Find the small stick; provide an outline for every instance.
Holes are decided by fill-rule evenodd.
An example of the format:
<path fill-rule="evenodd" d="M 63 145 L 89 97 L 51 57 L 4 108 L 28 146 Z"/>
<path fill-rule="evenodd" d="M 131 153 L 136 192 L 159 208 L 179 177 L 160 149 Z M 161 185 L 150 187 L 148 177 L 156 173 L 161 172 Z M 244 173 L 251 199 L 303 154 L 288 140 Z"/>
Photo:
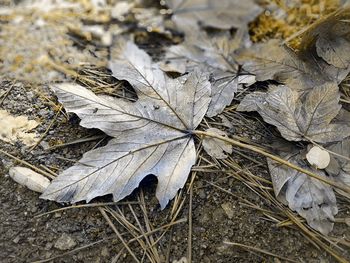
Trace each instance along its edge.
<path fill-rule="evenodd" d="M 299 262 L 282 256 L 277 255 L 268 251 L 258 248 L 257 248 L 250 246 L 238 243 L 231 242 L 225 241 L 224 240 L 224 244 L 235 246 L 242 248 L 248 251 L 252 250 L 253 251 L 260 253 L 265 254 L 269 256 L 281 259 L 290 262 L 297 263 Z"/>
<path fill-rule="evenodd" d="M 47 167 L 45 165 L 41 164 L 40 165 L 41 169 L 42 168 L 53 176 L 57 177 L 58 175 Z"/>
<path fill-rule="evenodd" d="M 326 178 L 324 178 L 316 174 L 291 163 L 279 157 L 264 151 L 263 149 L 250 145 L 222 136 L 213 133 L 201 131 L 193 131 L 193 135 L 194 134 L 198 136 L 207 136 L 221 140 L 229 143 L 235 146 L 251 150 L 252 151 L 260 154 L 264 156 L 282 164 L 296 170 L 309 176 L 319 180 L 327 184 L 335 187 L 344 191 L 348 193 L 350 193 L 350 187 L 341 185 Z"/>
<path fill-rule="evenodd" d="M 62 109 L 62 107 L 61 105 L 59 109 L 52 120 L 43 134 L 40 138 L 28 151 L 29 152 L 30 152 L 37 147 L 42 140 L 46 137 L 49 131 L 57 119 L 57 118 L 60 113 Z"/>
<path fill-rule="evenodd" d="M 49 150 L 53 150 L 59 148 L 76 144 L 92 141 L 94 141 L 98 139 L 103 139 L 107 136 L 105 135 L 95 135 L 97 136 L 92 136 L 87 138 L 83 138 L 72 141 L 65 143 L 60 144 L 52 146 L 46 149 L 49 151 Z"/>
<path fill-rule="evenodd" d="M 14 83 L 12 83 L 12 84 L 4 93 L 0 95 L 0 98 L 2 98 L 0 102 L 0 107 L 10 92 L 13 88 L 14 87 Z"/>
<path fill-rule="evenodd" d="M 127 249 L 129 253 L 133 258 L 136 262 L 141 263 L 137 258 L 128 245 L 125 241 L 122 236 L 117 229 L 107 214 L 105 210 L 100 207 L 99 206 L 99 210 L 100 212 L 103 216 L 109 225 L 113 230 L 119 239 L 123 244 L 126 249 Z"/>
<path fill-rule="evenodd" d="M 38 172 L 47 177 L 51 179 L 55 179 L 55 177 L 43 170 L 39 168 L 38 168 L 31 164 L 12 155 L 0 149 L 0 153 L 1 153 L 21 163 Z"/>

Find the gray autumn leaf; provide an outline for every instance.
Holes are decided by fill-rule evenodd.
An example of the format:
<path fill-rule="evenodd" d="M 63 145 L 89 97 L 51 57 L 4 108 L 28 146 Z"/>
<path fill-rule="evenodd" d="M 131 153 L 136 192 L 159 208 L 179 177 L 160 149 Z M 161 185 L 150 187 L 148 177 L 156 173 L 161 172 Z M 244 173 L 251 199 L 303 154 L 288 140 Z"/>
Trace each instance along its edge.
<path fill-rule="evenodd" d="M 243 1 L 239 0 L 223 0 L 219 1 L 203 0 L 165 0 L 167 6 L 172 9 L 173 14 L 172 18 L 179 29 L 185 32 L 189 32 L 195 30 L 200 25 L 207 27 L 212 27 L 221 29 L 225 29 L 245 27 L 248 23 L 253 21 L 262 11 L 262 8 L 257 5 L 254 0 L 247 0 Z"/>
<path fill-rule="evenodd" d="M 340 110 L 341 106 L 338 101 L 340 97 L 336 83 L 327 83 L 303 94 L 284 85 L 275 86 L 271 86 L 267 92 L 255 92 L 247 95 L 241 102 L 236 111 L 257 111 L 267 123 L 271 124 L 277 127 L 283 137 L 288 140 L 293 141 L 313 141 L 321 143 L 333 142 L 342 140 L 350 135 L 350 127 L 343 123 L 339 123 L 335 118 Z"/>
<path fill-rule="evenodd" d="M 350 186 L 350 160 L 349 162 L 350 154 L 350 138 L 347 138 L 335 144 L 330 145 L 327 149 L 331 152 L 331 159 L 330 163 L 326 169 L 326 172 L 336 181 L 343 184 Z M 342 194 L 350 198 L 349 194 L 339 190 L 338 191 Z M 337 154 L 339 155 L 332 154 L 332 152 Z M 348 120 L 348 121 L 350 125 L 350 120 Z"/>
<path fill-rule="evenodd" d="M 310 226 L 324 234 L 328 234 L 333 228 L 334 217 L 338 211 L 335 194 L 330 186 L 305 174 L 299 172 L 291 168 L 282 165 L 268 158 L 268 165 L 270 172 L 276 197 L 282 202 L 289 206 L 293 210 L 306 219 Z M 286 160 L 305 169 L 312 170 L 312 172 L 324 177 L 326 176 L 323 171 L 312 169 L 307 166 L 301 159 L 299 154 L 293 156 L 289 154 L 289 156 L 285 156 Z"/>
<path fill-rule="evenodd" d="M 203 32 L 198 33 L 195 38 L 187 37 L 184 43 L 169 47 L 166 51 L 165 60 L 161 64 L 161 68 L 165 71 L 174 71 L 182 74 L 187 71 L 191 71 L 196 67 L 200 67 L 202 71 L 207 71 L 211 75 L 212 91 L 212 100 L 208 109 L 207 116 L 211 117 L 221 113 L 226 106 L 231 104 L 234 94 L 242 83 L 245 83 L 244 76 L 237 77 L 238 65 L 235 61 L 234 54 L 235 50 L 242 45 L 244 35 L 244 31 L 238 31 L 234 38 L 228 32 L 222 33 L 209 37 L 207 33 Z"/>
<path fill-rule="evenodd" d="M 281 45 L 279 40 L 270 40 L 270 41 L 253 45 L 251 48 L 241 49 L 237 57 L 237 61 L 241 63 L 246 71 L 256 75 L 257 81 L 274 80 L 290 85 L 288 87 L 298 90 L 305 90 L 325 83 L 326 82 L 334 82 L 339 83 L 346 77 L 349 72 L 349 69 L 340 69 L 328 64 L 310 51 L 302 56 L 301 56 L 285 45 Z"/>
<path fill-rule="evenodd" d="M 136 103 L 106 96 L 97 96 L 82 86 L 71 84 L 58 85 L 53 87 L 59 100 L 68 112 L 75 112 L 81 119 L 81 126 L 88 128 L 98 128 L 114 138 L 105 146 L 86 153 L 80 161 L 60 174 L 45 191 L 42 198 L 64 202 L 77 202 L 83 200 L 89 201 L 95 197 L 108 194 L 112 194 L 115 201 L 121 200 L 132 192 L 139 184 L 144 177 L 153 173 L 158 179 L 156 194 L 162 208 L 174 197 L 178 190 L 184 186 L 191 168 L 196 160 L 196 153 L 193 139 L 191 133 L 199 124 L 207 111 L 210 100 L 210 84 L 207 79 L 207 75 L 197 71 L 192 72 L 187 78 L 175 79 L 169 78 L 153 63 L 148 55 L 131 42 L 122 43 L 117 58 L 109 63 L 114 76 L 120 79 L 127 80 L 136 90 L 138 97 Z"/>
<path fill-rule="evenodd" d="M 232 145 L 222 140 L 217 139 L 212 137 L 205 136 L 202 142 L 203 147 L 204 149 L 211 157 L 219 159 L 224 159 L 228 157 L 225 153 L 231 154 L 232 152 Z M 224 137 L 228 137 L 227 136 L 226 132 L 223 131 L 216 128 L 210 128 L 206 130 L 206 132 L 216 134 Z"/>
<path fill-rule="evenodd" d="M 308 52 L 316 47 L 317 55 L 328 63 L 336 67 L 346 69 L 350 66 L 350 27 L 349 23 L 350 15 L 350 6 L 340 9 L 321 19 L 312 25 L 303 35 L 301 46 L 301 51 L 305 53 Z"/>

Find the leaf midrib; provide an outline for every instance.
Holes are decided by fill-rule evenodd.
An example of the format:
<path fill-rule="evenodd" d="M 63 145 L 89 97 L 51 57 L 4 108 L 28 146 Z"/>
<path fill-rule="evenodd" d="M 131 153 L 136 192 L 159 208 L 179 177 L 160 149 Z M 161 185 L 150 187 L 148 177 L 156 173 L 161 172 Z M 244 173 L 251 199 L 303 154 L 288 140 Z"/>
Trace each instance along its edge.
<path fill-rule="evenodd" d="M 95 173 L 118 161 L 123 158 L 129 155 L 131 155 L 137 152 L 153 147 L 160 146 L 160 145 L 183 139 L 189 136 L 192 136 L 189 134 L 188 134 L 181 136 L 177 137 L 167 140 L 153 144 L 138 148 L 138 149 L 131 151 L 125 153 L 127 154 L 125 154 L 110 162 L 109 162 L 101 167 L 100 167 L 81 178 L 75 181 L 74 182 L 64 186 L 64 187 L 59 188 L 58 190 L 47 193 L 44 194 L 47 195 L 51 195 L 61 191 L 78 183 L 89 177 Z"/>
<path fill-rule="evenodd" d="M 166 127 L 172 129 L 173 129 L 182 133 L 188 134 L 189 132 L 189 130 L 183 130 L 165 123 L 154 120 L 143 116 L 132 114 L 128 112 L 123 111 L 115 108 L 114 107 L 96 100 L 90 99 L 76 93 L 71 92 L 67 90 L 63 90 L 57 86 L 55 88 L 60 90 L 66 93 L 69 93 L 73 95 L 81 98 L 85 100 L 93 102 L 110 109 L 132 117 L 143 119 Z M 102 98 L 100 98 L 96 95 L 100 100 Z"/>

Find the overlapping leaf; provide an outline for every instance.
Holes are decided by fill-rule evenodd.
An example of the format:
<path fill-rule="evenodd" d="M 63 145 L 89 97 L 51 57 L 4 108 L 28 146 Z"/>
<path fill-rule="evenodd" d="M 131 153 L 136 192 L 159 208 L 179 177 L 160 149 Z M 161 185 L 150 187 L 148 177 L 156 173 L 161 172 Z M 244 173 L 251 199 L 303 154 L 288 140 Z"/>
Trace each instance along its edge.
<path fill-rule="evenodd" d="M 250 22 L 253 21 L 262 10 L 262 8 L 257 5 L 254 0 L 247 0 L 243 1 L 237 0 L 223 0 L 219 1 L 203 0 L 166 0 L 166 4 L 173 10 L 173 14 L 172 18 L 180 30 L 186 31 L 195 30 L 200 25 L 222 29 L 238 28 L 246 25 Z"/>
<path fill-rule="evenodd" d="M 323 58 L 327 63 L 339 68 L 348 69 L 350 62 L 350 7 L 348 6 L 333 13 L 318 21 L 309 28 L 304 35 L 301 45 L 301 49 L 303 53 L 309 52 L 315 47 L 319 57 Z"/>
<path fill-rule="evenodd" d="M 332 82 L 340 83 L 350 71 L 348 69 L 338 68 L 328 64 L 311 51 L 301 56 L 286 46 L 280 44 L 279 40 L 271 40 L 265 43 L 256 44 L 250 48 L 241 50 L 237 60 L 243 64 L 243 68 L 248 72 L 255 74 L 258 81 L 275 80 L 289 85 L 289 87 L 298 90 L 303 90 L 313 88 L 326 82 Z"/>
<path fill-rule="evenodd" d="M 281 85 L 277 86 L 271 86 L 268 92 L 255 92 L 246 96 L 238 107 L 237 111 L 257 111 L 267 123 L 271 124 L 277 127 L 283 137 L 291 141 L 299 141 L 303 140 L 324 143 L 342 140 L 350 135 L 350 130 L 349 126 L 343 123 L 337 123 L 336 117 L 341 107 L 339 103 L 339 94 L 336 84 L 332 83 L 327 83 L 306 93 L 301 93 L 286 86 Z"/>
<path fill-rule="evenodd" d="M 193 70 L 196 67 L 200 67 L 202 71 L 207 71 L 211 75 L 212 91 L 212 99 L 206 116 L 212 117 L 222 112 L 225 107 L 231 103 L 235 93 L 240 85 L 246 83 L 250 75 L 237 76 L 238 65 L 235 61 L 234 52 L 238 47 L 242 45 L 244 31 L 239 31 L 234 38 L 228 33 L 220 33 L 213 37 L 209 37 L 205 32 L 198 33 L 195 38 L 186 38 L 184 43 L 174 46 L 169 47 L 165 56 L 165 61 L 161 64 L 161 68 L 166 71 L 170 71 L 182 73 Z"/>
<path fill-rule="evenodd" d="M 350 156 L 350 138 L 347 138 L 347 139 L 332 145 L 327 148 L 327 149 L 336 154 L 331 154 L 331 161 L 327 168 L 326 169 L 327 173 L 331 175 L 334 180 L 342 184 L 344 184 L 350 186 L 350 160 L 349 162 Z M 339 192 L 349 197 L 350 198 L 349 194 L 344 192 L 340 190 Z"/>
<path fill-rule="evenodd" d="M 76 85 L 63 84 L 54 87 L 55 92 L 67 111 L 76 113 L 81 119 L 81 125 L 88 128 L 98 128 L 114 138 L 105 146 L 86 153 L 78 163 L 66 170 L 57 177 L 45 191 L 42 198 L 64 202 L 77 202 L 83 200 L 89 201 L 95 197 L 112 193 L 115 201 L 120 200 L 131 193 L 139 184 L 142 179 L 149 174 L 157 175 L 158 183 L 156 194 L 162 208 L 174 197 L 179 188 L 183 187 L 192 166 L 196 159 L 196 153 L 191 131 L 196 128 L 207 111 L 210 100 L 210 84 L 207 79 L 207 75 L 197 71 L 179 79 L 172 79 L 168 77 L 153 63 L 148 55 L 130 42 L 122 44 L 116 57 L 111 63 L 111 68 L 115 77 L 126 80 L 135 88 L 139 99 L 134 103 L 120 99 L 103 96 L 97 96 L 83 87 Z"/>
<path fill-rule="evenodd" d="M 275 194 L 279 199 L 286 204 L 293 210 L 299 213 L 303 217 L 305 218 L 310 226 L 324 234 L 328 234 L 333 228 L 334 217 L 338 211 L 335 194 L 330 186 L 323 183 L 316 179 L 312 178 L 307 175 L 290 168 L 282 165 L 268 158 L 268 164 L 274 188 Z M 290 154 L 284 158 L 292 163 L 311 171 L 325 178 L 326 174 L 322 171 L 309 168 L 302 160 L 300 154 L 292 155 Z"/>

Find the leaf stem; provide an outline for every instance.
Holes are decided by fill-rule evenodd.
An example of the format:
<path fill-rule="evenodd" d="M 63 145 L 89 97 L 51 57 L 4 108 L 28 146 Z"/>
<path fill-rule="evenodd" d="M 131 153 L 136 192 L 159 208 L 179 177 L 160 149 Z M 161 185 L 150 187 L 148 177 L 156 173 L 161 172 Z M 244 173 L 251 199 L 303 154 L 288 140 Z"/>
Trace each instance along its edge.
<path fill-rule="evenodd" d="M 221 140 L 226 142 L 232 145 L 236 146 L 253 151 L 282 164 L 298 171 L 323 182 L 327 184 L 342 190 L 348 193 L 350 193 L 350 187 L 342 185 L 339 184 L 333 181 L 326 178 L 324 178 L 308 170 L 300 167 L 289 162 L 277 156 L 267 152 L 261 148 L 251 145 L 243 143 L 233 139 L 218 135 L 217 134 L 203 131 L 199 131 L 197 130 L 192 133 L 200 137 L 202 136 L 206 136 Z"/>

